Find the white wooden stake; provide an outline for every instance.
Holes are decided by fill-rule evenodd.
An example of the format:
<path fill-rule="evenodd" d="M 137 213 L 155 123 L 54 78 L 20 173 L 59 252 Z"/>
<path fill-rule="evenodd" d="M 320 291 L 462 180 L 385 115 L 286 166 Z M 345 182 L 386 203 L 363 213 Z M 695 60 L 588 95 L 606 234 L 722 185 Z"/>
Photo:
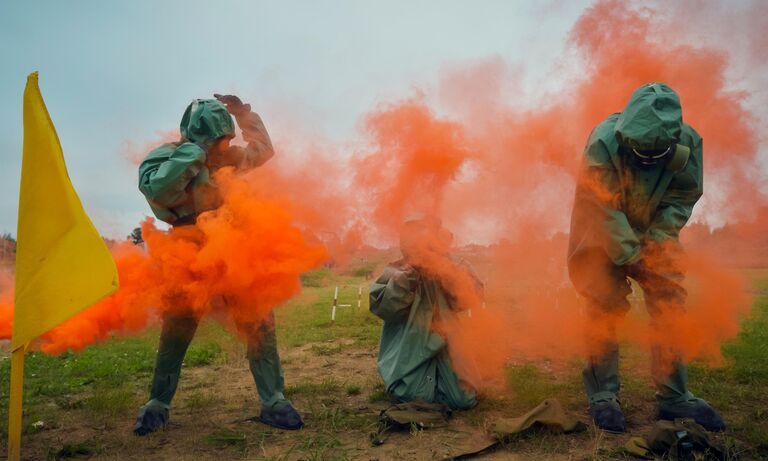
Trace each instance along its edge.
<path fill-rule="evenodd" d="M 337 285 L 335 288 L 333 301 L 332 310 L 332 314 L 331 318 L 332 322 L 335 322 L 336 311 L 338 294 L 339 289 Z"/>

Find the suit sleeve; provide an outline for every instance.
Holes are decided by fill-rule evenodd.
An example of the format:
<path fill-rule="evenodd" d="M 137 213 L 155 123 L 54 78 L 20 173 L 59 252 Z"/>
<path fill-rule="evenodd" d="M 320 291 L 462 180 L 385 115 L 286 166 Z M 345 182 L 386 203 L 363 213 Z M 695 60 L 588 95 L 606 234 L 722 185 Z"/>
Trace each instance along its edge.
<path fill-rule="evenodd" d="M 270 138 L 262 121 L 259 115 L 253 112 L 249 112 L 235 117 L 242 132 L 244 140 L 248 143 L 246 147 L 236 146 L 231 147 L 232 154 L 238 161 L 241 167 L 247 169 L 254 168 L 262 165 L 274 156 L 274 150 Z"/>
<path fill-rule="evenodd" d="M 415 299 L 415 294 L 418 283 L 418 275 L 415 270 L 409 268 L 404 270 L 390 266 L 386 268 L 383 274 L 370 287 L 370 311 L 386 322 L 390 322 L 407 319 L 411 307 Z"/>
<path fill-rule="evenodd" d="M 596 234 L 591 238 L 598 238 L 599 243 L 613 262 L 620 266 L 633 264 L 640 259 L 641 242 L 638 236 L 630 224 L 626 215 L 621 209 L 621 185 L 619 175 L 610 158 L 609 152 L 603 142 L 598 139 L 594 139 L 589 142 L 585 150 L 585 156 L 583 166 L 577 181 L 577 188 L 575 206 L 584 211 L 575 215 L 576 219 L 591 220 L 596 221 L 598 225 L 594 227 Z"/>

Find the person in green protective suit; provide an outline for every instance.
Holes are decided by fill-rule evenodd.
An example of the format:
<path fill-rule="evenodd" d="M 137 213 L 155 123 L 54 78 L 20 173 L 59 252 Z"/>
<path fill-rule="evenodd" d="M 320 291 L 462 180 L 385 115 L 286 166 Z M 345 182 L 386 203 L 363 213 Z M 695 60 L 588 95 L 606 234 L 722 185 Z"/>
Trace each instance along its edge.
<path fill-rule="evenodd" d="M 672 345 L 671 335 L 678 333 L 666 325 L 664 319 L 667 313 L 683 314 L 687 293 L 681 283 L 685 279 L 680 259 L 679 231 L 684 227 L 703 192 L 703 158 L 702 139 L 694 129 L 683 122 L 679 96 L 664 83 L 651 83 L 638 88 L 632 95 L 624 111 L 610 116 L 593 130 L 586 145 L 582 168 L 578 179 L 572 215 L 568 260 L 569 274 L 576 289 L 587 301 L 592 325 L 587 334 L 593 352 L 583 373 L 591 414 L 596 424 L 607 431 L 624 432 L 627 424 L 619 404 L 618 347 L 615 335 L 615 324 L 631 307 L 626 297 L 632 292 L 628 277 L 634 279 L 643 290 L 653 329 L 659 333 L 652 348 L 652 373 L 657 389 L 657 419 L 692 418 L 708 430 L 720 431 L 725 429 L 724 421 L 711 406 L 691 393 L 687 386 L 687 369 Z"/>
<path fill-rule="evenodd" d="M 478 299 L 482 296 L 482 285 L 467 266 L 450 258 L 448 252 L 453 237 L 435 220 L 421 219 L 406 222 L 401 238 L 401 251 L 404 257 L 388 266 L 383 273 L 370 287 L 370 311 L 384 321 L 382 330 L 377 364 L 388 394 L 398 402 L 421 401 L 442 403 L 453 409 L 469 409 L 477 404 L 475 391 L 455 373 L 445 338 L 434 328 L 441 319 L 454 315 L 463 308 L 454 292 L 447 286 L 470 286 L 471 295 Z"/>
<path fill-rule="evenodd" d="M 274 155 L 272 144 L 260 117 L 237 97 L 230 95 L 214 95 L 217 99 L 194 100 L 185 110 L 180 126 L 181 140 L 160 146 L 149 153 L 139 167 L 139 188 L 149 203 L 156 217 L 176 227 L 194 224 L 199 213 L 217 208 L 219 201 L 211 176 L 214 171 L 224 166 L 231 166 L 237 169 L 247 169 L 260 166 Z M 169 416 L 169 408 L 177 387 L 184 356 L 197 328 L 200 319 L 182 309 L 164 317 L 149 400 L 140 410 L 134 429 L 136 435 L 145 435 L 166 426 Z M 248 340 L 247 356 L 261 402 L 261 422 L 283 429 L 299 429 L 303 424 L 300 416 L 285 397 L 283 374 L 276 344 L 274 318 L 271 314 L 262 324 L 236 325 Z M 246 147 L 228 145 L 235 134 L 233 115 L 247 143 Z"/>

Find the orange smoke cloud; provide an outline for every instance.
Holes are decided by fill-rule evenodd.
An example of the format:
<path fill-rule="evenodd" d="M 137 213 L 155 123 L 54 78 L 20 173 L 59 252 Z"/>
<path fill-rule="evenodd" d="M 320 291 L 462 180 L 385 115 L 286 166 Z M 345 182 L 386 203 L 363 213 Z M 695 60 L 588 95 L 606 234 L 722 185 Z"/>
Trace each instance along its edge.
<path fill-rule="evenodd" d="M 11 273 L 3 268 L 0 268 L 0 339 L 10 338 L 12 333 L 13 301 L 14 292 L 13 287 L 13 277 Z"/>
<path fill-rule="evenodd" d="M 410 100 L 371 114 L 366 119 L 366 128 L 377 150 L 354 160 L 356 183 L 362 185 L 362 192 L 371 207 L 370 218 L 380 231 L 391 232 L 390 236 L 396 235 L 402 222 L 410 216 L 440 216 L 446 204 L 444 198 L 445 191 L 450 181 L 456 178 L 462 166 L 472 155 L 464 141 L 462 128 L 458 124 L 436 118 L 425 104 L 418 100 Z"/>
<path fill-rule="evenodd" d="M 473 309 L 472 316 L 461 316 L 442 325 L 457 365 L 474 384 L 492 382 L 509 361 L 544 358 L 563 359 L 595 352 L 592 347 L 601 341 L 585 341 L 585 336 L 607 330 L 607 324 L 598 329 L 565 276 L 565 245 L 558 233 L 567 230 L 577 170 L 585 141 L 592 128 L 611 113 L 621 111 L 635 87 L 654 81 L 666 82 L 680 93 L 685 121 L 693 126 L 704 138 L 705 198 L 697 207 L 697 219 L 712 223 L 754 218 L 755 209 L 767 203 L 752 172 L 759 167 L 755 118 L 744 106 L 749 93 L 729 90 L 725 82 L 730 55 L 722 50 L 691 45 L 679 27 L 662 27 L 681 20 L 650 8 L 633 9 L 622 1 L 596 2 L 577 22 L 570 35 L 571 47 L 584 59 L 580 77 L 558 92 L 550 93 L 537 109 L 511 106 L 504 90 L 505 80 L 517 80 L 508 67 L 496 59 L 450 72 L 443 80 L 439 97 L 453 118 L 440 118 L 418 98 L 371 116 L 373 140 L 378 150 L 357 162 L 358 173 L 369 192 L 372 221 L 393 230 L 414 209 L 443 221 L 465 243 L 505 242 L 472 254 L 486 280 L 486 309 Z M 646 346 L 663 342 L 688 360 L 701 357 L 717 359 L 721 342 L 736 335 L 740 319 L 748 312 L 752 300 L 739 273 L 725 268 L 724 262 L 693 251 L 685 257 L 689 269 L 685 286 L 689 294 L 685 310 L 666 308 L 651 327 L 645 315 L 614 319 L 619 339 Z M 469 290 L 457 289 L 456 297 L 466 306 L 474 306 Z M 591 186 L 607 201 L 613 201 L 615 193 Z"/>
<path fill-rule="evenodd" d="M 598 1 L 573 25 L 567 51 L 577 53 L 582 62 L 563 88 L 540 97 L 535 109 L 512 99 L 520 79 L 516 69 L 498 58 L 454 69 L 443 76 L 434 108 L 425 95 L 384 106 L 364 118 L 364 145 L 347 161 L 333 149 L 308 148 L 297 164 L 278 154 L 268 165 L 240 177 L 224 172 L 218 178 L 225 195 L 223 208 L 202 216 L 197 227 L 160 232 L 149 221 L 143 225 L 147 251 L 121 244 L 114 249 L 123 287 L 117 294 L 47 334 L 41 347 L 52 352 L 81 347 L 115 332 L 134 332 L 169 310 L 189 307 L 202 316 L 221 305 L 236 322 L 257 319 L 298 291 L 297 274 L 319 264 L 326 256 L 316 240 L 326 241 L 332 258 L 342 261 L 366 243 L 395 243 L 404 220 L 414 216 L 439 219 L 466 246 L 462 255 L 473 262 L 485 285 L 485 308 L 476 299 L 474 289 L 452 265 L 426 260 L 426 270 L 447 281 L 462 305 L 473 312 L 441 325 L 458 368 L 480 387 L 496 380 L 506 362 L 544 358 L 565 359 L 591 353 L 584 331 L 594 323 L 568 280 L 565 261 L 568 228 L 578 167 L 589 131 L 611 113 L 621 111 L 633 90 L 646 82 L 663 81 L 680 93 L 685 121 L 693 126 L 704 138 L 705 194 L 695 213 L 698 225 L 736 223 L 753 217 L 753 230 L 767 229 L 768 214 L 753 216 L 756 208 L 768 204 L 752 174 L 759 166 L 756 117 L 744 107 L 750 93 L 730 90 L 726 80 L 730 55 L 724 50 L 693 44 L 683 28 L 671 26 L 685 21 L 681 14 L 649 8 L 633 9 L 625 1 Z M 745 283 L 737 273 L 724 268 L 723 251 L 716 257 L 702 255 L 697 249 L 714 246 L 718 233 L 691 231 L 692 250 L 687 257 L 687 315 L 670 314 L 665 338 L 658 338 L 644 316 L 629 315 L 617 324 L 619 339 L 646 346 L 663 339 L 687 359 L 718 356 L 720 343 L 734 336 L 750 302 Z M 757 4 L 751 17 L 765 17 L 764 6 Z M 303 237 L 300 228 L 315 238 Z M 750 238 L 764 234 L 749 231 Z M 611 191 L 600 191 L 609 200 Z"/>
<path fill-rule="evenodd" d="M 255 170 L 238 176 L 230 169 L 223 169 L 214 176 L 223 198 L 223 204 L 218 209 L 201 214 L 196 225 L 177 227 L 166 232 L 156 229 L 151 218 L 141 224 L 146 250 L 126 242 L 119 243 L 112 249 L 122 285 L 116 294 L 93 306 L 42 336 L 38 345 L 46 353 L 59 353 L 69 349 L 75 350 L 107 338 L 113 333 L 132 333 L 143 329 L 150 321 L 169 312 L 190 311 L 200 318 L 217 309 L 238 326 L 260 321 L 274 308 L 288 300 L 300 290 L 299 275 L 321 264 L 328 257 L 323 245 L 309 242 L 301 230 L 294 225 L 289 203 L 261 185 L 261 178 L 268 173 Z M 11 336 L 3 325 L 4 337 Z"/>

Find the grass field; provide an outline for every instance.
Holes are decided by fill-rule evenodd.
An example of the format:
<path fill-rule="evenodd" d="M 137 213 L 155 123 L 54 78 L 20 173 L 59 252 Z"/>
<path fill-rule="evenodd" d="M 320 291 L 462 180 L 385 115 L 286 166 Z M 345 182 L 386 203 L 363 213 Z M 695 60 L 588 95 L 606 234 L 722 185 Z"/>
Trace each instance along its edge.
<path fill-rule="evenodd" d="M 487 428 L 496 417 L 520 415 L 547 397 L 557 397 L 573 413 L 588 423 L 577 360 L 553 372 L 546 365 L 526 364 L 508 368 L 506 388 L 484 395 L 478 408 L 455 414 L 448 428 L 392 435 L 385 445 L 372 448 L 368 435 L 375 430 L 378 412 L 389 404 L 374 365 L 380 324 L 367 310 L 367 298 L 356 308 L 357 286 L 369 283 L 363 277 L 338 277 L 327 270 L 305 275 L 303 293 L 277 311 L 278 337 L 287 384 L 286 393 L 305 417 L 306 428 L 295 433 L 275 430 L 251 420 L 259 411 L 258 399 L 245 359 L 245 346 L 215 322 L 204 322 L 188 351 L 168 430 L 143 438 L 133 437 L 131 430 L 137 409 L 147 398 L 158 334 L 158 327 L 132 338 L 116 338 L 83 351 L 54 357 L 32 352 L 27 359 L 25 385 L 23 459 L 214 459 L 325 460 L 340 459 L 438 459 L 487 444 Z M 768 459 L 768 271 L 750 271 L 757 296 L 752 318 L 746 321 L 738 340 L 722 346 L 727 361 L 720 369 L 694 364 L 691 371 L 691 388 L 716 406 L 730 425 L 727 432 L 714 438 L 728 448 L 729 459 Z M 556 435 L 538 431 L 509 441 L 501 450 L 480 459 L 631 459 L 620 448 L 630 435 L 640 435 L 649 429 L 654 405 L 646 352 L 624 347 L 622 401 L 629 420 L 630 434 L 617 436 L 591 429 L 578 435 Z M 0 361 L 1 456 L 5 456 L 9 370 L 8 352 L 2 351 Z M 341 290 L 341 302 L 354 305 L 338 309 L 336 323 L 329 318 L 334 285 L 348 285 Z"/>

